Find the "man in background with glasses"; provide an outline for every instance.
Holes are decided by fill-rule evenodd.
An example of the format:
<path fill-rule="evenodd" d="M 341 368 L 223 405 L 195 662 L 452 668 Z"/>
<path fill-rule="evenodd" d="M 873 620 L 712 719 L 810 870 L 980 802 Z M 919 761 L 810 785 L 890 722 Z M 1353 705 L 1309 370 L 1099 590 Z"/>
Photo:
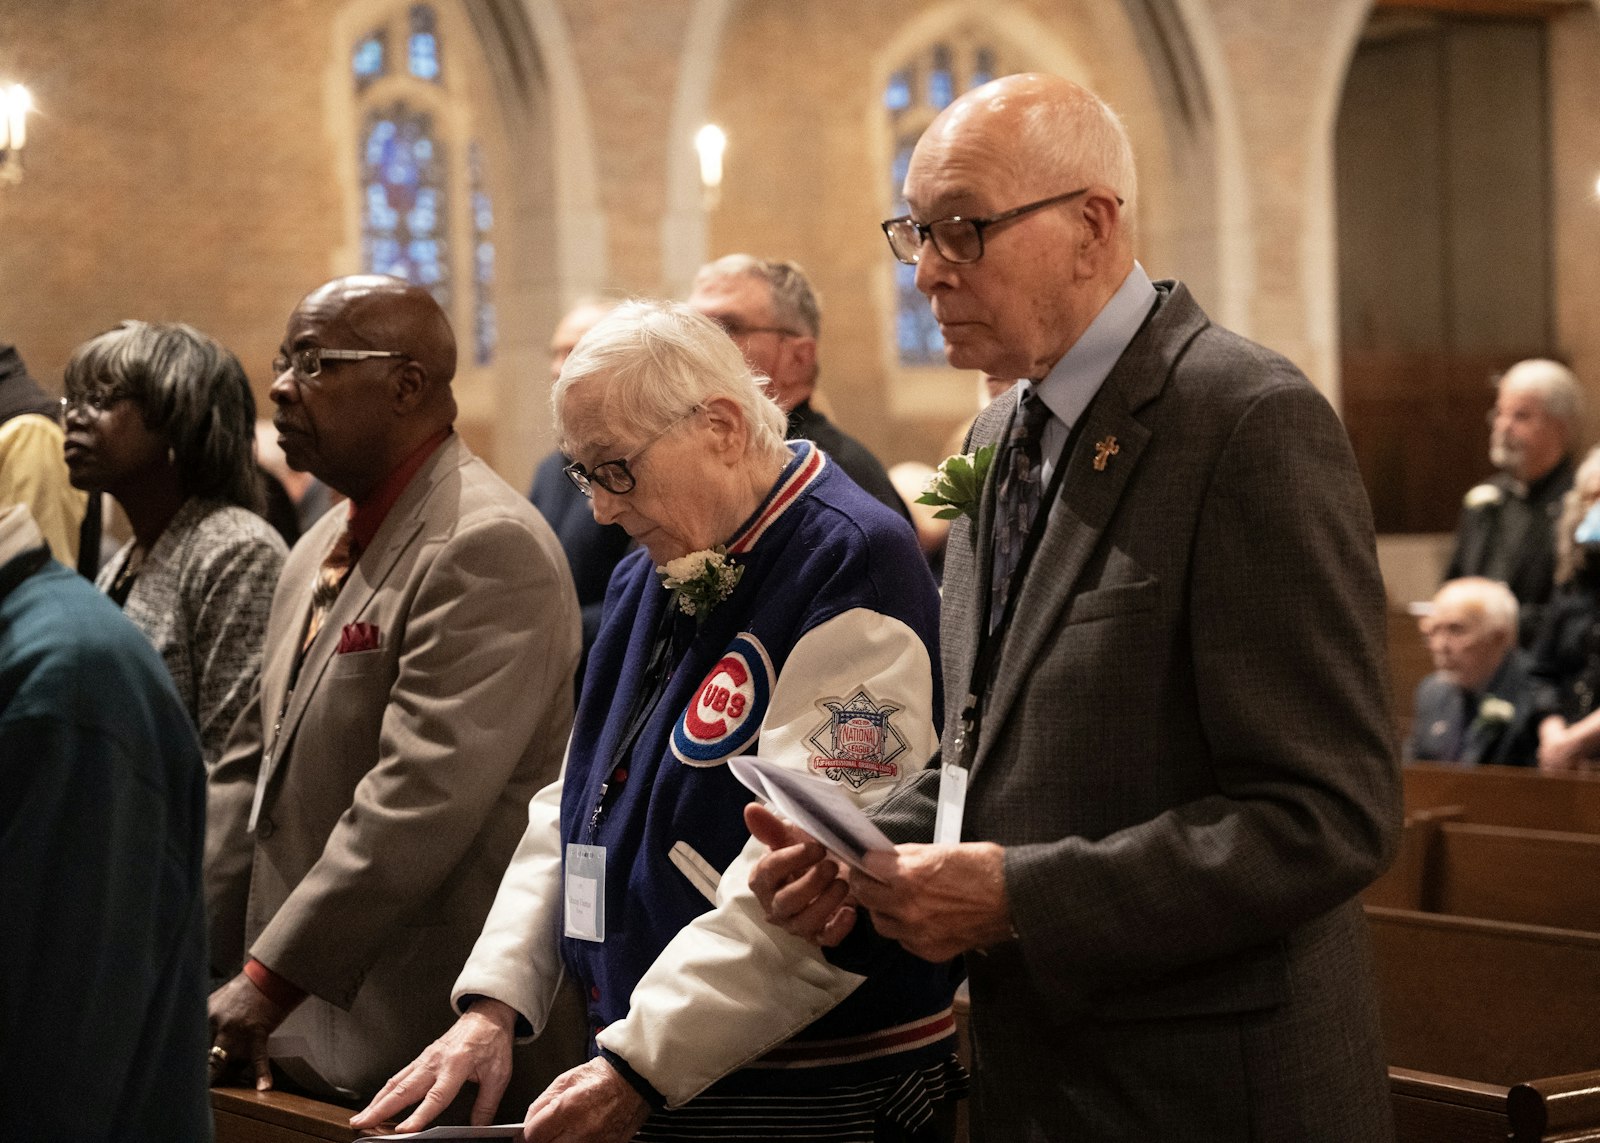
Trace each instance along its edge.
<path fill-rule="evenodd" d="M 880 461 L 859 441 L 850 436 L 810 403 L 817 387 L 820 305 L 810 282 L 799 264 L 734 253 L 702 266 L 697 275 L 687 304 L 722 326 L 739 347 L 752 369 L 767 378 L 767 393 L 788 416 L 786 439 L 811 439 L 869 494 L 909 521 L 910 514 Z"/>
<path fill-rule="evenodd" d="M 1013 75 L 971 91 L 942 112 L 915 147 L 904 189 L 911 213 L 883 225 L 891 248 L 929 298 L 952 366 L 1023 379 L 978 417 L 969 444 L 997 448 L 989 480 L 948 538 L 941 626 L 947 716 L 939 759 L 873 814 L 899 846 L 837 882 L 815 844 L 759 807 L 746 812 L 753 831 L 774 848 L 751 876 L 771 919 L 838 949 L 847 967 L 884 937 L 931 961 L 969 953 L 975 1140 L 1124 1139 L 1337 1143 L 1393 1137 L 1369 948 L 1357 893 L 1389 863 L 1400 831 L 1400 797 L 1384 671 L 1384 600 L 1368 503 L 1338 417 L 1290 361 L 1213 325 L 1179 282 L 1151 282 L 1134 258 L 1135 170 L 1123 125 L 1094 94 L 1057 76 Z"/>
<path fill-rule="evenodd" d="M 288 461 L 349 498 L 313 526 L 290 553 L 272 603 L 258 700 L 240 718 L 209 787 L 206 872 L 213 977 L 225 982 L 211 995 L 211 1074 L 271 1087 L 273 1057 L 292 1081 L 319 1093 L 365 1099 L 449 1025 L 449 1010 L 416 1003 L 416 997 L 445 994 L 470 950 L 526 822 L 527 800 L 556 775 L 571 719 L 579 621 L 571 580 L 554 536 L 532 507 L 468 450 L 453 430 L 456 347 L 446 316 L 426 290 L 393 278 L 361 276 L 336 280 L 309 294 L 294 311 L 273 369 L 274 423 Z M 576 1023 L 524 1067 L 531 1092 L 582 1056 Z"/>

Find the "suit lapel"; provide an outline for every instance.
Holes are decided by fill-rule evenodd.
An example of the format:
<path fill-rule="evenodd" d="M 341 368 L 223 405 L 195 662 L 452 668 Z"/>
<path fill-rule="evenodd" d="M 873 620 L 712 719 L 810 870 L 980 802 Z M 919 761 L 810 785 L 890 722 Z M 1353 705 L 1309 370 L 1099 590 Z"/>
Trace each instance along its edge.
<path fill-rule="evenodd" d="M 1113 368 L 1086 414 L 1087 420 L 1070 455 L 1060 461 L 1068 466 L 1059 495 L 1024 581 L 986 700 L 974 769 L 982 765 L 1046 642 L 1057 630 L 1085 566 L 1097 548 L 1141 460 L 1152 433 L 1137 417 L 1139 410 L 1159 395 L 1181 353 L 1208 321 L 1181 285 L 1173 285 Z M 1094 465 L 1098 445 L 1113 438 L 1118 451 L 1097 470 Z M 991 533 L 982 531 L 983 569 L 987 570 Z"/>
<path fill-rule="evenodd" d="M 444 476 L 460 466 L 465 454 L 458 438 L 452 435 L 441 445 L 395 503 L 366 552 L 362 552 L 305 656 L 286 710 L 268 745 L 251 822 L 252 830 L 266 800 L 274 777 L 281 771 L 283 758 L 334 654 L 344 627 L 367 613 L 396 564 L 418 536 L 426 520 L 426 509 L 433 489 Z M 290 634 L 274 650 L 274 675 L 278 682 L 273 706 L 264 707 L 264 713 L 281 706 L 285 687 L 304 632 L 314 581 L 313 574 L 294 595 Z M 339 533 L 334 530 L 327 539 L 318 562 L 330 550 Z M 383 631 L 383 639 L 393 638 L 393 631 Z"/>

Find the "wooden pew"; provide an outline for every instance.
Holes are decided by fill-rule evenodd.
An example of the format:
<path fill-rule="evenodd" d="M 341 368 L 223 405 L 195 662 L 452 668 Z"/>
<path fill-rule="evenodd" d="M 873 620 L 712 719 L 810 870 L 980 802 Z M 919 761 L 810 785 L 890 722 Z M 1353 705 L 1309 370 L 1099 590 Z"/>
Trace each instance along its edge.
<path fill-rule="evenodd" d="M 354 1111 L 349 1108 L 279 1091 L 258 1092 L 248 1088 L 216 1087 L 211 1090 L 216 1143 L 312 1143 L 316 1141 L 334 1141 L 348 1143 L 359 1136 L 347 1123 Z"/>
<path fill-rule="evenodd" d="M 1514 1143 L 1595 1143 L 1600 1140 L 1600 933 L 1367 906 L 1373 941 L 1393 1104 L 1401 1143 L 1455 1143 L 1460 1140 L 1510 1140 Z"/>
<path fill-rule="evenodd" d="M 1387 871 L 1362 893 L 1363 904 L 1405 909 L 1428 910 L 1437 861 L 1436 850 L 1437 836 L 1443 823 L 1461 818 L 1464 812 L 1460 806 L 1424 807 L 1407 813 L 1395 860 Z"/>
<path fill-rule="evenodd" d="M 1478 1083 L 1399 1068 L 1388 1069 L 1398 1143 L 1596 1143 L 1600 1135 L 1600 1071 L 1542 1080 L 1507 1087 Z"/>
<path fill-rule="evenodd" d="M 1363 893 L 1364 904 L 1587 931 L 1600 932 L 1600 835 L 1461 822 L 1462 807 L 1445 806 L 1415 811 L 1407 817 L 1396 859 L 1388 871 Z"/>
<path fill-rule="evenodd" d="M 1600 934 L 1368 906 L 1367 911 L 1374 947 L 1388 1061 L 1393 1066 L 1507 1086 L 1532 1079 L 1600 1069 Z"/>
<path fill-rule="evenodd" d="M 1549 773 L 1522 767 L 1464 767 L 1432 763 L 1411 763 L 1404 767 L 1405 808 L 1408 814 L 1427 808 L 1453 805 L 1462 807 L 1465 820 L 1471 823 L 1600 834 L 1600 773 Z"/>
<path fill-rule="evenodd" d="M 1421 908 L 1433 912 L 1600 933 L 1600 835 L 1528 829 L 1443 820 L 1431 837 L 1431 862 Z"/>

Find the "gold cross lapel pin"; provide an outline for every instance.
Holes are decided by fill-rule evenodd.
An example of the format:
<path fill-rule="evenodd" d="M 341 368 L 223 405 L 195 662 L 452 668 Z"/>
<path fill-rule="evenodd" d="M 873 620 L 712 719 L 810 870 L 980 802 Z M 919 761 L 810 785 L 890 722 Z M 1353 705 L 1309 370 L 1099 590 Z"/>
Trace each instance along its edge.
<path fill-rule="evenodd" d="M 1092 463 L 1095 471 L 1100 472 L 1106 469 L 1109 458 L 1118 454 L 1120 449 L 1115 436 L 1108 436 L 1095 445 L 1095 455 Z"/>

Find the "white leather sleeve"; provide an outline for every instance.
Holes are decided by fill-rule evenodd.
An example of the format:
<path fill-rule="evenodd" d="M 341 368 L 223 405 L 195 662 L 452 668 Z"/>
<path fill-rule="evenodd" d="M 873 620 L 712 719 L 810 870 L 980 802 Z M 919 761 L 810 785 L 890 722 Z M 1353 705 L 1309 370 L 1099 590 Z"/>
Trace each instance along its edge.
<path fill-rule="evenodd" d="M 511 1006 L 529 1022 L 534 1037 L 543 1029 L 564 972 L 558 949 L 562 912 L 560 808 L 565 766 L 559 776 L 530 800 L 528 826 L 504 875 L 482 931 L 453 988 L 450 1000 L 457 1011 L 465 1011 L 464 997 L 476 995 L 497 999 Z"/>
<path fill-rule="evenodd" d="M 846 998 L 865 978 L 830 965 L 817 947 L 767 924 L 747 882 L 751 867 L 766 849 L 753 838 L 720 877 L 714 907 L 678 933 L 638 983 L 627 1016 L 604 1028 L 598 1044 L 620 1056 L 674 1106 L 681 1105 L 721 1078 L 780 1045 Z M 816 773 L 811 761 L 831 748 L 837 711 L 855 701 L 855 710 L 885 714 L 881 757 L 895 768 L 857 786 L 842 780 L 840 786 L 865 807 L 888 795 L 902 776 L 920 769 L 936 748 L 932 664 L 924 644 L 905 623 L 876 612 L 854 608 L 812 629 L 794 646 L 777 680 L 760 736 L 760 755 L 800 772 Z"/>

